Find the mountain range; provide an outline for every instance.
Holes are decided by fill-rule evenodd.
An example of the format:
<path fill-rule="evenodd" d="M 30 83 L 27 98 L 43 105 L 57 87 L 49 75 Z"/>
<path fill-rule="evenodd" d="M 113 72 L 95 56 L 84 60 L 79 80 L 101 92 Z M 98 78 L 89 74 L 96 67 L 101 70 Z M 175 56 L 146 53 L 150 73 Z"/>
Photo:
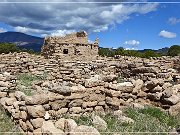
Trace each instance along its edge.
<path fill-rule="evenodd" d="M 18 32 L 3 32 L 5 33 L 0 33 L 0 43 L 6 42 L 7 43 L 12 43 L 16 44 L 19 48 L 32 49 L 36 52 L 40 52 L 44 41 L 44 38 L 38 37 L 33 36 Z M 168 54 L 167 53 L 169 49 L 170 48 L 166 47 L 164 48 L 156 50 L 153 50 L 154 51 L 158 53 L 164 54 Z M 145 49 L 143 50 L 138 50 L 139 52 L 143 52 L 149 49 Z M 153 49 L 150 49 L 148 50 L 152 50 Z"/>
<path fill-rule="evenodd" d="M 16 44 L 16 46 L 20 47 L 18 48 L 32 49 L 37 52 L 40 52 L 41 48 L 43 44 L 44 39 L 42 38 L 33 36 L 18 32 L 3 32 L 5 33 L 0 33 L 0 41 L 1 43 L 5 42 L 8 43 L 12 43 Z"/>

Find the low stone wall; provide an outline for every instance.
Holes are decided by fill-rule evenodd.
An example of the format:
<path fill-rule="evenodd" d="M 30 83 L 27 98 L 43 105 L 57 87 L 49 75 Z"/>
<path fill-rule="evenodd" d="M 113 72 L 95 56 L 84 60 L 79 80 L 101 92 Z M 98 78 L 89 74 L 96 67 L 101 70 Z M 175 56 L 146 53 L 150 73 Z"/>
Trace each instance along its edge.
<path fill-rule="evenodd" d="M 175 115 L 180 112 L 180 75 L 178 71 L 173 65 L 178 65 L 179 57 L 166 57 L 147 59 L 128 57 L 121 57 L 118 59 L 100 58 L 97 60 L 89 62 L 71 61 L 57 61 L 53 59 L 44 59 L 43 57 L 24 53 L 14 53 L 12 54 L 8 54 L 0 55 L 0 103 L 7 112 L 11 115 L 13 120 L 18 124 L 19 124 L 23 132 L 30 134 L 37 131 L 43 132 L 42 127 L 43 123 L 49 120 L 54 120 L 59 118 L 64 115 L 76 116 L 85 115 L 92 112 L 101 113 L 118 110 L 126 106 L 131 106 L 140 107 L 149 104 L 157 106 L 169 111 L 170 114 Z M 32 96 L 26 96 L 24 93 L 20 92 L 16 86 L 16 75 L 20 73 L 30 73 L 38 76 L 42 76 L 47 73 L 46 79 L 42 81 L 33 82 L 32 86 L 36 92 L 36 94 Z"/>
<path fill-rule="evenodd" d="M 164 82 L 159 79 L 153 79 L 145 83 L 141 80 L 135 80 L 132 82 L 112 83 L 116 76 L 107 76 L 101 79 L 99 75 L 85 80 L 84 86 L 80 85 L 75 85 L 71 86 L 67 84 L 60 84 L 49 82 L 43 82 L 35 83 L 33 86 L 37 88 L 37 86 L 42 89 L 37 89 L 37 92 L 38 93 L 32 96 L 26 96 L 23 92 L 17 91 L 12 91 L 8 88 L 9 91 L 1 91 L 0 95 L 1 95 L 0 103 L 7 112 L 11 114 L 12 118 L 16 123 L 20 125 L 22 131 L 29 134 L 37 131 L 42 132 L 42 126 L 45 121 L 58 119 L 65 115 L 73 116 L 77 116 L 84 115 L 94 112 L 98 113 L 102 113 L 110 111 L 120 110 L 126 106 L 131 106 L 140 107 L 146 105 L 155 105 L 163 108 L 168 110 L 170 114 L 175 115 L 179 113 L 180 109 L 180 84 L 174 85 Z M 3 77 L 7 81 L 10 75 L 5 73 Z M 15 77 L 11 76 L 12 79 L 8 81 L 10 83 Z M 0 85 L 0 89 L 5 86 Z"/>

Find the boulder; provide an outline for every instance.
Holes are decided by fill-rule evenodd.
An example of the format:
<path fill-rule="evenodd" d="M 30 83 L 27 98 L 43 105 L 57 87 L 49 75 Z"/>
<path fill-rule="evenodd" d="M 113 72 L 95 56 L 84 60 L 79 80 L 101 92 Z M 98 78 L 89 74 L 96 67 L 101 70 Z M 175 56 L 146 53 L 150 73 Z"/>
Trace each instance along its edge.
<path fill-rule="evenodd" d="M 33 135 L 42 135 L 41 128 L 37 128 L 39 129 L 35 129 L 33 132 Z"/>
<path fill-rule="evenodd" d="M 176 115 L 180 114 L 180 102 L 178 103 L 177 104 L 170 107 L 169 112 L 171 115 Z"/>
<path fill-rule="evenodd" d="M 0 90 L 0 98 L 2 98 L 7 96 L 7 92 L 1 92 Z"/>
<path fill-rule="evenodd" d="M 82 112 L 82 108 L 80 107 L 73 107 L 69 109 L 69 112 L 74 114 L 78 114 Z"/>
<path fill-rule="evenodd" d="M 104 76 L 102 77 L 102 81 L 107 82 L 112 82 L 116 80 L 117 78 L 117 76 L 112 74 L 110 75 Z"/>
<path fill-rule="evenodd" d="M 94 116 L 92 116 L 92 122 L 94 126 L 98 129 L 102 131 L 105 131 L 107 128 L 107 124 L 103 119 L 96 115 Z"/>
<path fill-rule="evenodd" d="M 35 129 L 40 128 L 41 128 L 44 120 L 43 118 L 37 118 L 35 119 L 31 119 L 30 121 L 32 125 Z"/>
<path fill-rule="evenodd" d="M 142 80 L 139 79 L 137 80 L 132 84 L 136 87 L 134 87 L 132 93 L 134 94 L 138 94 L 141 90 L 144 83 Z"/>
<path fill-rule="evenodd" d="M 26 96 L 23 92 L 19 91 L 15 91 L 15 96 L 18 101 L 24 101 Z"/>
<path fill-rule="evenodd" d="M 42 134 L 47 135 L 66 135 L 63 131 L 55 127 L 52 121 L 44 121 L 41 129 Z"/>
<path fill-rule="evenodd" d="M 42 105 L 36 105 L 32 106 L 27 106 L 27 110 L 28 114 L 34 118 L 44 117 L 45 113 L 46 113 L 45 110 Z"/>
<path fill-rule="evenodd" d="M 64 131 L 65 123 L 65 118 L 61 118 L 55 122 L 55 127 Z"/>
<path fill-rule="evenodd" d="M 76 122 L 72 119 L 65 119 L 64 124 L 64 129 L 65 133 L 68 133 L 74 130 L 77 126 Z"/>
<path fill-rule="evenodd" d="M 49 99 L 47 95 L 48 94 L 37 94 L 39 95 L 27 96 L 25 97 L 25 101 L 26 105 L 39 105 L 43 104 L 48 103 Z"/>
<path fill-rule="evenodd" d="M 174 105 L 178 103 L 179 101 L 180 103 L 180 95 L 172 95 L 172 96 L 168 98 L 165 98 L 162 100 L 166 103 L 170 105 Z"/>

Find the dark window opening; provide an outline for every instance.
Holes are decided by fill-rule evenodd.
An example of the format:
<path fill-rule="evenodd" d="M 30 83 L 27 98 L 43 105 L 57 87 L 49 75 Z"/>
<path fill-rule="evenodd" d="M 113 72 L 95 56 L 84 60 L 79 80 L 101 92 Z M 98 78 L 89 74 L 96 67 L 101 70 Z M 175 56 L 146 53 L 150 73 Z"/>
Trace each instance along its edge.
<path fill-rule="evenodd" d="M 92 46 L 91 44 L 91 48 L 92 50 Z"/>
<path fill-rule="evenodd" d="M 64 49 L 63 52 L 63 54 L 68 54 L 68 49 Z"/>

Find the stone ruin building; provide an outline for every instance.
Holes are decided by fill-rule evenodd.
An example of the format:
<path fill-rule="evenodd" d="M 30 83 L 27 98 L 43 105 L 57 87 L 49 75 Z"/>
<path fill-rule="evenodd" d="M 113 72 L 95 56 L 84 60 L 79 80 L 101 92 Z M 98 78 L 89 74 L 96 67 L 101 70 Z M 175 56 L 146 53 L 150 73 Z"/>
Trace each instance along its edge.
<path fill-rule="evenodd" d="M 59 37 L 45 37 L 44 42 L 44 44 L 41 50 L 41 54 L 46 58 L 52 58 L 66 60 L 91 60 L 96 59 L 96 58 L 98 55 L 98 39 L 97 39 L 93 42 L 90 43 L 88 40 L 88 36 L 86 32 L 85 31 L 81 31 L 81 32 L 74 33 Z"/>

